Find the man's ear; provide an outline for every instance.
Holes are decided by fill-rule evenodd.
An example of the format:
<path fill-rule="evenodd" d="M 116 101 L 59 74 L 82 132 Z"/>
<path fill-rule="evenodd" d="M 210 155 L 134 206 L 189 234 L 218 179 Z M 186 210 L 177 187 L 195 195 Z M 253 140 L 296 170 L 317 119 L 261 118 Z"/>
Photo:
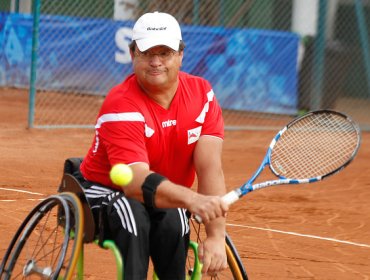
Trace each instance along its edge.
<path fill-rule="evenodd" d="M 179 57 L 180 61 L 180 69 L 182 66 L 182 62 L 184 54 L 184 50 L 180 50 L 182 51 L 179 51 L 179 55 L 180 59 Z"/>
<path fill-rule="evenodd" d="M 134 53 L 130 47 L 130 55 L 132 62 L 134 58 Z"/>

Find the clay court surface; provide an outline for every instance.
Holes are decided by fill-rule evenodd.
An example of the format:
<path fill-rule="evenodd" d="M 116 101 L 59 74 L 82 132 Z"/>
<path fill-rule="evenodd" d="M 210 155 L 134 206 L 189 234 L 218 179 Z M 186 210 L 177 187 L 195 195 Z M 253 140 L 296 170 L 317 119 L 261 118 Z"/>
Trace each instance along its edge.
<path fill-rule="evenodd" d="M 342 172 L 322 182 L 309 185 L 272 187 L 252 193 L 232 206 L 228 216 L 228 231 L 237 247 L 245 265 L 250 279 L 254 280 L 273 279 L 341 279 L 345 280 L 370 279 L 370 133 L 363 133 L 362 145 L 355 161 Z M 4 254 L 7 246 L 13 234 L 26 215 L 42 198 L 55 193 L 61 177 L 63 162 L 67 157 L 84 156 L 91 142 L 94 132 L 88 129 L 50 130 L 26 129 L 28 111 L 27 92 L 0 88 L 0 259 Z M 226 181 L 229 189 L 242 184 L 258 166 L 272 137 L 276 131 L 227 131 L 225 140 L 223 161 Z M 115 279 L 115 266 L 111 254 L 93 245 L 87 245 L 86 250 L 85 265 L 86 279 Z"/>

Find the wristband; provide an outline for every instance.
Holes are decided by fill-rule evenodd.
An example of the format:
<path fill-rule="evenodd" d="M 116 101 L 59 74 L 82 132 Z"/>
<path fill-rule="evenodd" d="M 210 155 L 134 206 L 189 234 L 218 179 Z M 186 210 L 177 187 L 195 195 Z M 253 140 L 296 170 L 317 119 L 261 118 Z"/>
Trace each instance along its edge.
<path fill-rule="evenodd" d="M 167 180 L 167 178 L 157 173 L 150 173 L 146 178 L 142 186 L 142 190 L 144 203 L 147 207 L 156 208 L 155 205 L 155 196 L 157 188 L 162 181 Z"/>

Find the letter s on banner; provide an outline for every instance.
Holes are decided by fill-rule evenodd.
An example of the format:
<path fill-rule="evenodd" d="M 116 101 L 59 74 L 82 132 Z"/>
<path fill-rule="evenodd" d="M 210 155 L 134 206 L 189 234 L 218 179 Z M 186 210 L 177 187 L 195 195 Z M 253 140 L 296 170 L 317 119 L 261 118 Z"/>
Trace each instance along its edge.
<path fill-rule="evenodd" d="M 131 37 L 132 31 L 130 28 L 123 27 L 118 29 L 115 36 L 115 41 L 116 45 L 120 51 L 116 51 L 115 54 L 115 61 L 118 63 L 126 64 L 131 62 L 131 59 L 129 51 L 129 46 L 128 46 L 131 41 Z"/>

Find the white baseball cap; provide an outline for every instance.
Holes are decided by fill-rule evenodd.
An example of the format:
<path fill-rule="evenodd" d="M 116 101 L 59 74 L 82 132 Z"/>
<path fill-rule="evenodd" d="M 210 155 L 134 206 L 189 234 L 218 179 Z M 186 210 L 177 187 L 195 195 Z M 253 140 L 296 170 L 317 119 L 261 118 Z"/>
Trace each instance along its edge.
<path fill-rule="evenodd" d="M 157 12 L 152 13 L 147 13 L 143 15 L 138 19 L 133 28 L 132 40 L 135 40 L 136 44 L 138 48 L 141 52 L 145 51 L 155 46 L 164 45 L 176 51 L 180 50 L 179 49 L 179 44 L 182 39 L 181 30 L 178 22 L 172 15 L 165 13 Z"/>

